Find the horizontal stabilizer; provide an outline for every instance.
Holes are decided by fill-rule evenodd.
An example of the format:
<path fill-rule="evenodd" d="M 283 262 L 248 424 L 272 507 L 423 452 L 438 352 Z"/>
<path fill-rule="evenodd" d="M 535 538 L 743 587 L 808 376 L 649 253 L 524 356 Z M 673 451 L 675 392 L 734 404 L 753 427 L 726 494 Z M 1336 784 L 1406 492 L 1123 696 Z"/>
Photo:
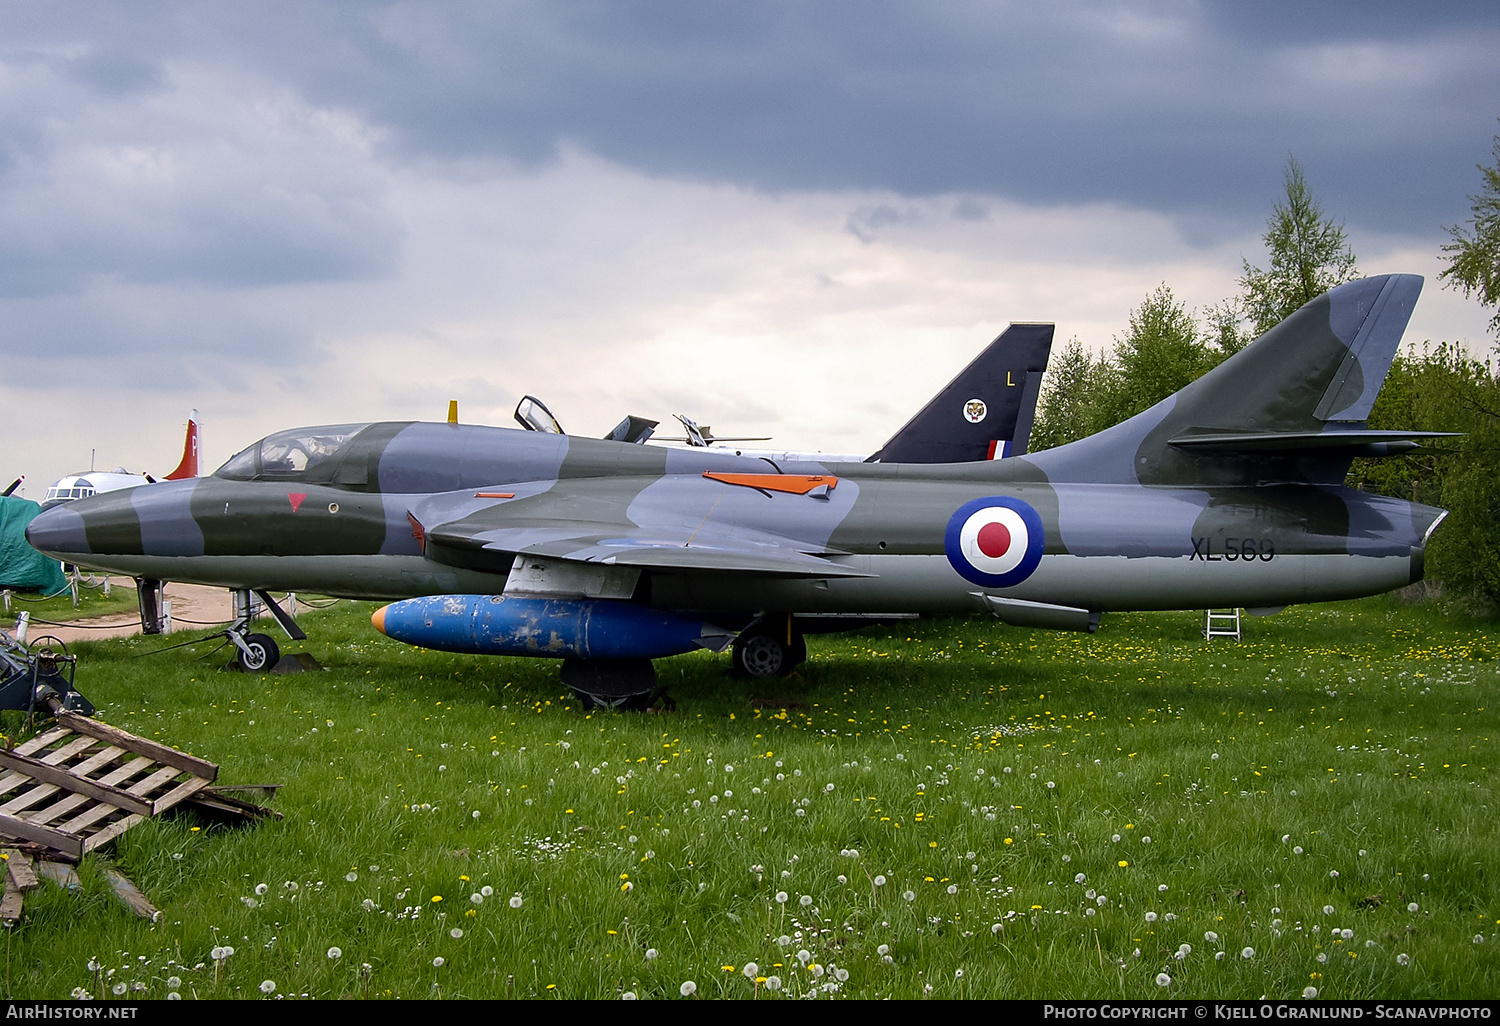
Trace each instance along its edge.
<path fill-rule="evenodd" d="M 1421 431 L 1355 429 L 1337 430 L 1320 432 L 1259 432 L 1237 433 L 1209 432 L 1182 434 L 1169 439 L 1168 444 L 1183 450 L 1205 452 L 1273 452 L 1290 454 L 1301 451 L 1326 455 L 1345 450 L 1360 456 L 1384 456 L 1397 455 L 1417 449 L 1421 442 L 1429 439 L 1459 437 L 1459 433 Z"/>

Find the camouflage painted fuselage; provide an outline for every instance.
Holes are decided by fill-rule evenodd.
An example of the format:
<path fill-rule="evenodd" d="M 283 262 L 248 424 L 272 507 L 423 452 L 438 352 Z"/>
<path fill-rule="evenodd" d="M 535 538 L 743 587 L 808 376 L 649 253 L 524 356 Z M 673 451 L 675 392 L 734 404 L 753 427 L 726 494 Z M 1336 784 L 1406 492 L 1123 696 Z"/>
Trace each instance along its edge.
<path fill-rule="evenodd" d="M 566 593 L 708 612 L 994 612 L 1006 619 L 1006 599 L 1086 611 L 1276 606 L 1378 593 L 1421 579 L 1425 543 L 1444 511 L 1341 487 L 1350 458 L 1393 444 L 1363 427 L 1421 283 L 1408 275 L 1355 282 L 1315 301 L 1201 380 L 1133 419 L 1073 445 L 998 462 L 963 464 L 771 464 L 763 460 L 486 427 L 427 423 L 378 423 L 273 435 L 211 476 L 84 499 L 39 515 L 28 534 L 35 547 L 69 562 L 144 578 L 384 599 L 440 594 L 501 594 L 524 560 L 577 568 Z M 271 462 L 273 440 L 323 437 L 336 438 L 303 465 Z M 807 484 L 784 488 L 759 474 Z"/>

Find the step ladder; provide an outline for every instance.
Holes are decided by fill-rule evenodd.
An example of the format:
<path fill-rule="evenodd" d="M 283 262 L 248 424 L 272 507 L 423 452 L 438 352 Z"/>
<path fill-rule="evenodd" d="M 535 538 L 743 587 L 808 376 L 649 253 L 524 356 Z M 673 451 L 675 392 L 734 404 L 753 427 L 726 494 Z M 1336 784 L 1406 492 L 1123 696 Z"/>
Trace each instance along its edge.
<path fill-rule="evenodd" d="M 1223 610 L 1207 609 L 1205 616 L 1204 637 L 1210 640 L 1215 637 L 1232 637 L 1237 641 L 1241 639 L 1241 611 L 1238 607 L 1230 610 Z"/>

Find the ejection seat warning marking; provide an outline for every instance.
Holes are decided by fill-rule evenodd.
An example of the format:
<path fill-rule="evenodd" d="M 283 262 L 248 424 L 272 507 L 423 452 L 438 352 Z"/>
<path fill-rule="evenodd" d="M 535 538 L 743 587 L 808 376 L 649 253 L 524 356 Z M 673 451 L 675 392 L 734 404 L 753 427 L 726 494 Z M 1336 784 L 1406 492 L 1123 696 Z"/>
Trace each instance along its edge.
<path fill-rule="evenodd" d="M 1226 561 L 1271 561 L 1275 555 L 1274 541 L 1268 538 L 1224 538 L 1220 544 L 1220 550 L 1216 553 L 1214 549 L 1215 538 L 1192 538 L 1193 551 L 1189 561 L 1202 560 L 1207 562 Z"/>
<path fill-rule="evenodd" d="M 287 493 L 293 512 L 296 513 L 307 496 L 307 493 Z"/>
<path fill-rule="evenodd" d="M 514 493 L 496 492 L 475 492 L 475 498 L 492 499 L 508 499 L 514 497 Z"/>
<path fill-rule="evenodd" d="M 806 494 L 820 487 L 825 487 L 830 490 L 837 486 L 838 480 L 837 476 L 827 475 L 742 474 L 705 471 L 702 476 L 727 484 L 795 494 Z"/>

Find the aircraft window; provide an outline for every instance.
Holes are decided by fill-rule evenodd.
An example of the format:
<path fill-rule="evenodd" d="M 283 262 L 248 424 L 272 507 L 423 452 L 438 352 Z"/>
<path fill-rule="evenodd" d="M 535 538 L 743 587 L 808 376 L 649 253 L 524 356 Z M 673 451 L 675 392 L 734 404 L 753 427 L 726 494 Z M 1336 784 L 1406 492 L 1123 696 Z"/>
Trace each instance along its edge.
<path fill-rule="evenodd" d="M 256 443 L 232 457 L 221 467 L 216 471 L 214 476 L 235 480 L 249 480 L 254 478 L 256 474 L 256 459 L 259 449 L 260 443 Z"/>
<path fill-rule="evenodd" d="M 216 472 L 216 476 L 240 480 L 271 478 L 294 479 L 341 452 L 352 437 L 367 425 L 360 424 L 298 429 L 271 435 L 233 457 Z"/>

